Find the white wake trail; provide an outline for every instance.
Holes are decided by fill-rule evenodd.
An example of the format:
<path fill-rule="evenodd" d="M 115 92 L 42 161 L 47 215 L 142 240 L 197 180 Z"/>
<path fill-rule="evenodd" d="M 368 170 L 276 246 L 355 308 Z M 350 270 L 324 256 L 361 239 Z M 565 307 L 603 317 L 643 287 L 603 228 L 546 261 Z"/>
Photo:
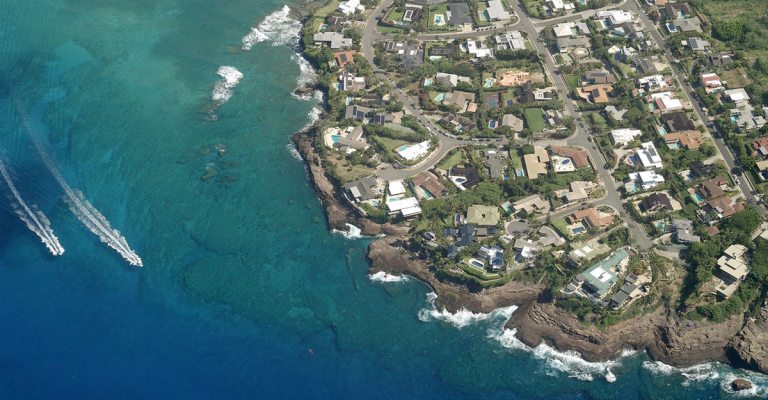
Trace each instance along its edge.
<path fill-rule="evenodd" d="M 134 266 L 143 266 L 143 262 L 136 252 L 131 249 L 126 240 L 118 230 L 111 227 L 109 222 L 85 197 L 81 191 L 71 188 L 52 161 L 43 144 L 34 132 L 33 128 L 26 117 L 18 106 L 22 121 L 33 143 L 45 165 L 65 192 L 65 200 L 68 204 L 72 212 L 88 230 L 99 237 L 101 241 L 116 251 L 130 264 Z"/>
<path fill-rule="evenodd" d="M 54 233 L 51 227 L 48 219 L 35 205 L 29 206 L 23 199 L 17 189 L 2 159 L 0 159 L 0 172 L 13 198 L 12 203 L 15 212 L 20 219 L 25 223 L 29 230 L 37 235 L 52 254 L 56 256 L 62 255 L 65 250 Z"/>

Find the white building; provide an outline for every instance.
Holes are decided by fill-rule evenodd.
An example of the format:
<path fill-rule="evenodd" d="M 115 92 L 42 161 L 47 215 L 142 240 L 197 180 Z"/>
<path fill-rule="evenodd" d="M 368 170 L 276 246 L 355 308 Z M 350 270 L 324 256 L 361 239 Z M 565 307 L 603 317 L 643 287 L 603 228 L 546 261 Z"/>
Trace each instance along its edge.
<path fill-rule="evenodd" d="M 641 144 L 641 148 L 637 150 L 637 156 L 643 166 L 646 170 L 659 168 L 658 169 L 663 168 L 662 161 L 660 156 L 657 151 L 653 142 L 649 141 Z"/>
<path fill-rule="evenodd" d="M 400 156 L 406 160 L 410 161 L 415 160 L 427 154 L 429 150 L 430 146 L 430 141 L 425 141 L 414 145 L 406 146 L 402 146 L 398 148 L 397 152 Z"/>
<path fill-rule="evenodd" d="M 615 144 L 625 146 L 636 138 L 642 135 L 642 131 L 636 129 L 626 128 L 621 129 L 615 129 L 611 131 L 611 135 Z"/>
<path fill-rule="evenodd" d="M 648 190 L 657 186 L 665 182 L 664 176 L 658 174 L 654 171 L 642 171 L 628 174 L 630 180 L 630 184 L 634 184 L 636 188 L 637 187 L 642 187 L 643 190 Z"/>
<path fill-rule="evenodd" d="M 361 5 L 360 0 L 348 0 L 341 3 L 338 8 L 339 11 L 346 15 L 350 15 L 355 13 L 357 11 L 363 11 L 365 8 Z"/>
<path fill-rule="evenodd" d="M 749 102 L 750 98 L 744 88 L 739 88 L 735 89 L 732 89 L 724 91 L 723 94 L 728 100 L 734 103 L 739 104 Z"/>
<path fill-rule="evenodd" d="M 469 40 L 466 44 L 468 52 L 475 57 L 478 58 L 493 57 L 493 49 L 488 48 L 483 41 L 479 40 Z"/>
<path fill-rule="evenodd" d="M 500 0 L 489 0 L 487 3 L 487 7 L 486 11 L 490 20 L 493 21 L 497 21 L 508 20 L 511 16 L 509 12 L 507 12 L 504 6 Z"/>
<path fill-rule="evenodd" d="M 646 90 L 651 92 L 665 89 L 668 85 L 666 81 L 662 75 L 652 75 L 637 79 L 637 83 L 641 86 Z"/>
<path fill-rule="evenodd" d="M 465 82 L 471 84 L 471 78 L 463 76 L 459 76 L 455 74 L 450 74 L 446 73 L 438 72 L 435 77 L 435 82 L 453 87 L 457 86 L 459 82 Z"/>
<path fill-rule="evenodd" d="M 419 205 L 418 200 L 414 197 L 410 197 L 408 198 L 400 199 L 387 202 L 387 207 L 389 215 L 400 214 L 406 218 L 420 214 L 422 211 Z"/>
<path fill-rule="evenodd" d="M 402 180 L 394 180 L 388 182 L 388 191 L 390 196 L 396 196 L 405 194 L 406 191 Z"/>
<path fill-rule="evenodd" d="M 607 20 L 611 26 L 618 25 L 622 24 L 626 22 L 631 22 L 633 19 L 631 13 L 623 10 L 610 10 L 606 11 L 601 11 L 596 14 L 597 19 Z"/>

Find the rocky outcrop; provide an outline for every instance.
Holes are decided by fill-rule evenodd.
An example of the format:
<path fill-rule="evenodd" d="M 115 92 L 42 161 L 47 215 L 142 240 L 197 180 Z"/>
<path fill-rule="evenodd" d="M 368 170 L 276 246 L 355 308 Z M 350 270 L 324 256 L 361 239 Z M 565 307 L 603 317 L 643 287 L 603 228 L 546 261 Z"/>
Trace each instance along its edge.
<path fill-rule="evenodd" d="M 750 381 L 740 378 L 738 378 L 733 381 L 732 381 L 730 385 L 732 390 L 737 391 L 749 390 L 753 387 L 752 383 Z"/>
<path fill-rule="evenodd" d="M 733 339 L 731 343 L 731 348 L 740 361 L 749 367 L 755 369 L 765 372 L 768 371 L 768 327 L 765 322 L 761 322 L 749 320 L 744 327 Z"/>
<path fill-rule="evenodd" d="M 402 235 L 409 229 L 391 224 L 378 224 L 364 217 L 351 205 L 344 203 L 343 196 L 337 192 L 336 187 L 326 174 L 323 166 L 321 157 L 316 153 L 313 147 L 313 131 L 296 133 L 293 137 L 299 153 L 305 161 L 316 192 L 324 208 L 328 224 L 331 229 L 342 231 L 347 231 L 347 224 L 351 224 L 360 228 L 363 235 L 374 236 L 382 234 L 389 234 Z"/>

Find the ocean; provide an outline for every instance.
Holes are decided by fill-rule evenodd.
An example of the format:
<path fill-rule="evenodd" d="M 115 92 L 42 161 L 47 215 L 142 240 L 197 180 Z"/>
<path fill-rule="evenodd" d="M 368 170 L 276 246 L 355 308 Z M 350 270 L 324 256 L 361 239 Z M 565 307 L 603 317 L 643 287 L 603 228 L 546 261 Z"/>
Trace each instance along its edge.
<path fill-rule="evenodd" d="M 8 172 L 0 183 L 0 322 L 0 399 L 391 399 L 711 399 L 737 397 L 725 389 L 733 376 L 747 376 L 759 385 L 751 394 L 766 394 L 768 379 L 713 362 L 682 370 L 649 361 L 644 353 L 629 353 L 610 363 L 586 363 L 575 354 L 547 347 L 527 348 L 502 328 L 514 306 L 486 314 L 435 311 L 429 289 L 413 279 L 367 274 L 366 240 L 329 232 L 303 164 L 293 149 L 289 137 L 316 117 L 317 98 L 298 99 L 290 94 L 300 81 L 312 78 L 293 50 L 299 25 L 281 1 L 116 0 L 0 0 L 4 24 L 0 25 L 0 160 Z M 41 240 L 54 241 L 54 234 L 65 254 L 54 257 Z M 133 251 L 142 258 L 143 268 L 131 266 L 122 258 Z M 610 369 L 619 378 L 612 385 L 603 378 Z"/>

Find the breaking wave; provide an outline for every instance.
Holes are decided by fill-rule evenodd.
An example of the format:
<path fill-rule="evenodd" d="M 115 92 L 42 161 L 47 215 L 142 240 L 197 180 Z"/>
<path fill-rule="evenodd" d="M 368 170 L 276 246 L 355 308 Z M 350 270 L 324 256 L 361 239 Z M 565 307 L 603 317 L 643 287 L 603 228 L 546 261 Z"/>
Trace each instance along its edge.
<path fill-rule="evenodd" d="M 563 373 L 572 378 L 585 381 L 592 381 L 597 377 L 604 377 L 620 366 L 619 362 L 614 360 L 603 362 L 591 362 L 584 360 L 579 352 L 575 351 L 559 351 L 550 346 L 545 343 L 540 344 L 534 348 L 529 347 L 517 338 L 515 329 L 489 329 L 488 333 L 488 337 L 496 341 L 504 348 L 528 352 L 536 358 L 544 361 L 548 369 L 547 374 L 552 375 L 559 373 Z"/>
<path fill-rule="evenodd" d="M 26 225 L 28 229 L 39 237 L 42 242 L 54 256 L 58 256 L 63 254 L 65 250 L 51 228 L 49 219 L 34 205 L 29 206 L 20 195 L 2 159 L 0 159 L 0 172 L 10 192 L 9 198 L 11 199 L 13 208 L 16 214 Z"/>
<path fill-rule="evenodd" d="M 243 77 L 243 74 L 235 68 L 230 66 L 220 66 L 217 73 L 222 79 L 215 84 L 211 97 L 216 107 L 228 101 L 234 93 L 234 89 Z"/>
<path fill-rule="evenodd" d="M 708 381 L 718 383 L 722 390 L 732 395 L 742 397 L 762 397 L 768 395 L 768 376 L 753 372 L 739 369 L 737 374 L 734 369 L 726 365 L 716 362 L 710 362 L 689 367 L 680 368 L 669 365 L 659 361 L 646 361 L 642 363 L 642 367 L 651 373 L 656 375 L 675 376 L 680 376 L 684 378 L 683 386 L 687 386 L 693 383 Z M 731 387 L 731 383 L 738 378 L 749 380 L 753 385 L 751 389 L 735 392 Z"/>
<path fill-rule="evenodd" d="M 301 22 L 295 19 L 290 16 L 291 9 L 286 4 L 283 8 L 265 17 L 256 27 L 252 27 L 250 32 L 242 38 L 242 49 L 247 51 L 251 49 L 255 44 L 263 42 L 271 42 L 272 46 L 277 46 L 286 45 L 295 47 L 298 43 L 298 38 L 302 27 Z"/>
<path fill-rule="evenodd" d="M 303 159 L 296 146 L 294 143 L 287 143 L 286 148 L 293 158 L 299 161 L 303 161 Z"/>
<path fill-rule="evenodd" d="M 378 272 L 373 274 L 369 274 L 369 279 L 373 282 L 391 283 L 396 282 L 406 282 L 410 280 L 409 276 L 404 275 L 396 276 L 398 275 L 393 275 L 383 271 Z"/>
<path fill-rule="evenodd" d="M 435 304 L 437 297 L 437 293 L 431 292 L 427 294 L 427 301 L 430 305 L 429 308 L 423 308 L 418 313 L 418 319 L 424 322 L 429 322 L 435 320 L 448 323 L 459 329 L 475 324 L 482 321 L 499 318 L 503 316 L 505 321 L 509 319 L 518 306 L 514 306 L 499 308 L 494 310 L 489 313 L 475 313 L 464 308 L 452 313 L 445 309 L 438 310 Z"/>
<path fill-rule="evenodd" d="M 346 222 L 347 230 L 348 231 L 344 231 L 333 229 L 332 232 L 342 235 L 345 239 L 359 239 L 365 237 L 361 233 L 361 229 L 351 224 L 347 223 Z"/>

